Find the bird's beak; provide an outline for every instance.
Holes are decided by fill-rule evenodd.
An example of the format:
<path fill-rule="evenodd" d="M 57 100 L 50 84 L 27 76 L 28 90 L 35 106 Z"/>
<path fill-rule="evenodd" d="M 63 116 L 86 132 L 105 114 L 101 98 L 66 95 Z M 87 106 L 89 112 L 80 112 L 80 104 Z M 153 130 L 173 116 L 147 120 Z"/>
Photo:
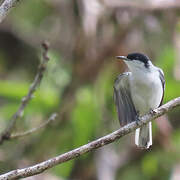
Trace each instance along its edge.
<path fill-rule="evenodd" d="M 131 61 L 125 56 L 116 56 L 117 59 L 125 60 L 126 61 Z"/>

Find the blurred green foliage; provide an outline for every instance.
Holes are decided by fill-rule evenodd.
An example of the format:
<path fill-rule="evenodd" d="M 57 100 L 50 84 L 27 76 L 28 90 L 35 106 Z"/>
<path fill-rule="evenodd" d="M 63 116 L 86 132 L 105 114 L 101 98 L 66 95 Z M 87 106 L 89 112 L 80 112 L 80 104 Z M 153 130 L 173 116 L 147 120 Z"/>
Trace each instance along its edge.
<path fill-rule="evenodd" d="M 18 29 L 19 27 L 21 31 L 25 32 L 29 32 L 39 27 L 42 21 L 51 14 L 51 7 L 46 3 L 44 3 L 44 0 L 39 0 L 35 1 L 26 1 L 19 5 L 12 13 L 11 17 L 12 17 L 14 21 L 18 22 Z"/>
<path fill-rule="evenodd" d="M 104 11 L 103 17 L 94 20 L 97 24 L 97 31 L 94 35 L 92 31 L 89 38 L 86 30 L 92 30 L 94 26 L 93 22 L 82 18 L 89 17 L 93 18 L 96 13 L 86 16 L 84 9 L 79 1 L 62 1 L 28 0 L 18 4 L 17 8 L 14 8 L 7 20 L 2 31 L 7 32 L 0 37 L 9 36 L 15 36 L 18 40 L 15 44 L 11 38 L 1 42 L 2 45 L 6 43 L 9 45 L 13 44 L 12 50 L 24 57 L 34 54 L 41 59 L 40 44 L 44 39 L 50 39 L 51 43 L 49 54 L 50 60 L 42 82 L 36 91 L 33 98 L 28 105 L 21 120 L 19 120 L 15 132 L 22 131 L 35 127 L 48 118 L 49 114 L 55 111 L 60 112 L 63 108 L 65 102 L 67 106 L 73 101 L 73 106 L 68 109 L 64 116 L 57 118 L 56 122 L 40 131 L 30 136 L 10 142 L 4 144 L 0 151 L 0 173 L 39 162 L 56 155 L 61 154 L 80 146 L 120 127 L 118 123 L 116 110 L 114 105 L 113 96 L 113 87 L 114 81 L 118 74 L 124 71 L 125 67 L 120 63 L 115 61 L 115 55 L 124 54 L 130 51 L 134 48 L 135 51 L 139 50 L 143 52 L 147 49 L 147 54 L 151 54 L 155 57 L 153 63 L 163 69 L 166 81 L 166 85 L 164 103 L 180 95 L 180 82 L 174 78 L 174 69 L 177 59 L 177 49 L 175 48 L 173 40 L 175 35 L 169 29 L 175 27 L 176 33 L 180 33 L 179 28 L 180 23 L 168 25 L 167 22 L 171 23 L 167 14 L 149 12 L 145 15 L 136 13 L 124 14 L 116 9 Z M 134 144 L 133 140 L 129 138 L 125 144 L 121 140 L 110 147 L 117 150 L 116 155 L 120 162 L 123 163 L 121 151 L 123 149 L 128 152 L 131 147 L 129 155 L 123 165 L 119 163 L 120 168 L 117 170 L 116 179 L 135 180 L 156 180 L 154 179 L 163 180 L 170 179 L 174 166 L 180 163 L 180 140 L 179 121 L 180 111 L 177 109 L 168 114 L 170 120 L 172 131 L 168 136 L 162 136 L 159 127 L 153 122 L 153 137 L 155 142 L 152 148 L 146 152 L 142 151 L 137 153 L 134 146 L 129 147 L 126 143 Z M 33 67 L 34 58 L 30 64 L 26 58 L 17 65 L 19 59 L 14 58 L 12 62 L 9 61 L 8 56 L 11 52 L 8 48 L 6 52 L 0 49 L 0 123 L 1 131 L 5 128 L 10 118 L 19 106 L 22 98 L 26 95 L 35 75 L 34 71 L 30 72 L 23 67 L 24 64 L 29 64 Z M 87 180 L 97 179 L 98 168 L 97 167 L 97 155 L 96 152 L 91 155 L 85 155 L 79 158 L 57 166 L 52 169 L 49 173 L 54 173 L 58 178 L 71 179 L 69 178 L 82 180 L 82 177 Z M 16 51 L 17 45 L 27 46 L 29 53 Z M 167 138 L 167 148 L 158 138 Z M 114 162 L 110 162 L 109 157 L 108 161 L 101 162 L 102 165 L 111 164 L 113 168 Z M 10 63 L 14 67 L 13 71 L 9 70 L 7 64 Z M 70 90 L 69 99 L 63 102 Z M 89 28 L 85 28 L 88 22 L 92 23 Z M 126 19 L 117 19 L 121 16 Z M 139 41 L 134 43 L 134 38 Z M 155 27 L 153 30 L 149 27 Z M 84 74 L 82 73 L 85 68 Z"/>
<path fill-rule="evenodd" d="M 175 60 L 175 52 L 173 47 L 169 46 L 165 46 L 160 52 L 159 56 L 157 58 L 157 65 L 162 68 L 165 74 L 166 83 L 165 88 L 165 93 L 164 102 L 166 102 L 174 98 L 179 96 L 179 91 L 176 90 L 180 88 L 179 82 L 178 81 L 174 79 L 173 70 L 174 72 Z"/>
<path fill-rule="evenodd" d="M 72 112 L 71 116 L 72 122 L 72 127 L 73 139 L 74 147 L 77 147 L 81 145 L 85 144 L 89 141 L 93 140 L 95 133 L 100 121 L 100 115 L 98 105 L 96 102 L 96 101 L 92 88 L 84 87 L 86 88 L 79 89 L 77 93 L 77 102 L 76 106 Z"/>

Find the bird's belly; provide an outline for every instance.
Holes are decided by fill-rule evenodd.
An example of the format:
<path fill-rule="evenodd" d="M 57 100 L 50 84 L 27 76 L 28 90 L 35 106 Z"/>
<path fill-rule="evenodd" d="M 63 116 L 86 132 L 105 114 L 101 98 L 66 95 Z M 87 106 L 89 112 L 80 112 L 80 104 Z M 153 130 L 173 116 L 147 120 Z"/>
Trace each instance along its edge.
<path fill-rule="evenodd" d="M 143 84 L 137 84 L 132 87 L 134 88 L 131 88 L 131 93 L 132 99 L 136 109 L 139 113 L 139 115 L 143 115 L 150 111 L 152 109 L 157 108 L 160 104 L 162 97 L 163 93 L 161 83 L 155 83 L 151 82 L 153 83 Z"/>

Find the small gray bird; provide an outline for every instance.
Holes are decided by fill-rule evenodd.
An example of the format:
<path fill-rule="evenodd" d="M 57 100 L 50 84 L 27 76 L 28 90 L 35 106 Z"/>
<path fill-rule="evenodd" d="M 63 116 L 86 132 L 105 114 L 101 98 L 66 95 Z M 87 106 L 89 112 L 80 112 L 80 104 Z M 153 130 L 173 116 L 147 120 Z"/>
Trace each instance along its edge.
<path fill-rule="evenodd" d="M 132 53 L 127 56 L 117 56 L 117 58 L 123 60 L 129 68 L 130 72 L 125 72 L 119 75 L 115 81 L 114 88 L 114 97 L 120 123 L 121 127 L 133 121 L 137 121 L 139 116 L 143 116 L 150 111 L 160 106 L 162 103 L 164 95 L 165 81 L 163 71 L 159 68 L 153 65 L 149 57 L 143 54 L 139 53 Z M 150 121 L 149 123 L 140 128 L 136 129 L 135 138 L 135 144 L 139 147 L 144 149 L 148 149 L 152 144 L 152 125 Z"/>

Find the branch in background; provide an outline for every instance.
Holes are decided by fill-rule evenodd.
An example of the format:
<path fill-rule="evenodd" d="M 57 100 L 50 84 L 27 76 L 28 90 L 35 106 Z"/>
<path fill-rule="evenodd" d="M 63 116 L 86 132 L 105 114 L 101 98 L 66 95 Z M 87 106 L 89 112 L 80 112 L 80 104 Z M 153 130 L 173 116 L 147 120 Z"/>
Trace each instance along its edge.
<path fill-rule="evenodd" d="M 48 125 L 56 119 L 57 115 L 58 114 L 54 113 L 49 117 L 49 119 L 41 124 L 37 127 L 31 129 L 24 132 L 14 134 L 10 135 L 9 139 L 13 139 L 26 136 L 32 134 L 37 131 L 43 128 Z"/>
<path fill-rule="evenodd" d="M 75 158 L 81 155 L 108 144 L 111 143 L 120 138 L 140 127 L 152 120 L 166 113 L 174 108 L 178 106 L 180 106 L 180 97 L 170 101 L 162 106 L 156 109 L 142 117 L 141 117 L 139 123 L 133 122 L 125 126 L 114 132 L 96 140 L 89 143 L 73 150 L 58 156 L 45 161 L 35 165 L 27 168 L 14 170 L 2 175 L 0 175 L 0 179 L 6 180 L 10 180 L 27 177 L 42 173 L 44 171 L 57 165 Z"/>
<path fill-rule="evenodd" d="M 49 60 L 48 54 L 48 50 L 49 46 L 47 42 L 43 42 L 45 43 L 42 43 L 43 52 L 42 53 L 42 60 L 38 68 L 38 71 L 32 84 L 29 89 L 28 94 L 24 97 L 22 98 L 21 103 L 17 111 L 12 117 L 10 123 L 5 130 L 1 133 L 0 138 L 0 144 L 2 144 L 5 140 L 9 140 L 13 129 L 15 127 L 17 119 L 21 117 L 22 117 L 24 110 L 27 105 L 33 96 L 33 94 L 36 90 L 42 79 L 45 71 L 46 69 L 47 63 Z"/>
<path fill-rule="evenodd" d="M 16 3 L 20 1 L 21 0 L 5 0 L 0 7 L 0 23 L 3 21 L 10 11 L 15 5 Z"/>
<path fill-rule="evenodd" d="M 121 1 L 115 0 L 109 1 L 107 0 L 103 0 L 103 3 L 108 7 L 123 9 L 128 10 L 128 9 L 133 10 L 131 9 L 135 10 L 150 11 L 159 11 L 171 9 L 175 9 L 175 10 L 180 8 L 180 2 L 179 0 L 169 1 L 164 1 L 164 3 L 163 4 L 161 0 L 157 1 L 150 1 L 146 3 L 141 3 L 130 1 Z"/>

